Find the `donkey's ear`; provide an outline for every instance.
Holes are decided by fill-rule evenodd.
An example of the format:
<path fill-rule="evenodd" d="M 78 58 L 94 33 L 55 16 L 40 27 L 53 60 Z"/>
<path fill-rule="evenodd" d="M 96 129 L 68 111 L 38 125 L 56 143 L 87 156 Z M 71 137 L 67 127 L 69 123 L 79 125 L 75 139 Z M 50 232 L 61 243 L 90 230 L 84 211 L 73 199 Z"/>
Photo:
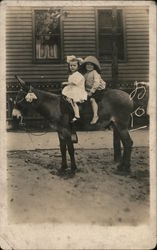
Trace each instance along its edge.
<path fill-rule="evenodd" d="M 17 75 L 15 75 L 15 77 L 18 81 L 19 82 L 21 87 L 24 88 L 25 88 L 26 84 L 24 80 L 23 80 Z"/>

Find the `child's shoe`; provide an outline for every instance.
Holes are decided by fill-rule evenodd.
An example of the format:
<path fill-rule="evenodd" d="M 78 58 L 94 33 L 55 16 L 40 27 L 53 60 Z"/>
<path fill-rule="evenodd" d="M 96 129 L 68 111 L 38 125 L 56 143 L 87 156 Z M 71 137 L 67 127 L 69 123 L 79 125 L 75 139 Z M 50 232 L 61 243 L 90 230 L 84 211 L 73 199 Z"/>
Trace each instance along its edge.
<path fill-rule="evenodd" d="M 99 118 L 100 117 L 97 116 L 93 117 L 92 121 L 89 123 L 93 125 L 94 123 L 95 125 L 98 120 Z"/>
<path fill-rule="evenodd" d="M 72 123 L 76 121 L 81 117 L 76 117 L 76 115 L 72 120 L 71 123 L 72 121 Z"/>

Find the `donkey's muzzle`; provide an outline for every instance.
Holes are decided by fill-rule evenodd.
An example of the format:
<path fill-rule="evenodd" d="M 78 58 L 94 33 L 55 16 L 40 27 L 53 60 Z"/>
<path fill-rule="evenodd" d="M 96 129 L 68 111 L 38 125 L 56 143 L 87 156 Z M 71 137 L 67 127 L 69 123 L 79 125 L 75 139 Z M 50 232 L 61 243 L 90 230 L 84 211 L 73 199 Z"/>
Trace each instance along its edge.
<path fill-rule="evenodd" d="M 12 111 L 12 117 L 19 119 L 23 116 L 22 115 L 20 111 L 18 109 L 14 108 Z"/>

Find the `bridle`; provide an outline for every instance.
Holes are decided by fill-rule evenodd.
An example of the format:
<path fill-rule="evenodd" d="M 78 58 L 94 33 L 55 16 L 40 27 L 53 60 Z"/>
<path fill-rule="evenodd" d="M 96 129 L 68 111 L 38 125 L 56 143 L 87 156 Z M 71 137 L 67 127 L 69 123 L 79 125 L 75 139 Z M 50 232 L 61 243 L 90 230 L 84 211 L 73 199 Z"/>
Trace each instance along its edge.
<path fill-rule="evenodd" d="M 22 127 L 23 127 L 24 131 L 28 133 L 29 137 L 31 136 L 29 134 L 36 136 L 41 136 L 47 133 L 49 132 L 44 132 L 40 134 L 37 135 L 37 134 L 32 133 L 27 129 L 26 128 L 25 124 L 26 125 L 25 121 L 24 123 L 23 120 L 24 119 L 22 114 L 21 113 L 19 125 Z M 18 104 L 22 103 L 25 99 L 25 97 L 24 97 L 19 100 L 17 100 L 18 95 L 19 91 L 24 91 L 22 92 L 26 94 L 30 91 L 31 93 L 31 87 L 29 91 L 25 91 L 21 88 L 18 92 L 14 101 L 14 108 L 18 110 L 18 108 L 16 108 L 16 104 Z M 30 137 L 31 141 L 32 141 L 32 140 Z"/>
<path fill-rule="evenodd" d="M 14 105 L 18 104 L 24 101 L 25 99 L 25 97 L 24 97 L 19 100 L 17 100 L 18 93 L 21 91 L 22 91 L 27 94 L 27 92 L 22 89 L 20 89 L 17 94 L 14 102 Z"/>
<path fill-rule="evenodd" d="M 16 108 L 16 105 L 22 103 L 25 99 L 25 97 L 24 97 L 19 100 L 16 98 L 18 98 L 18 94 L 21 90 L 22 91 L 27 94 L 28 93 L 21 88 L 18 92 L 14 101 L 14 109 L 17 109 L 18 111 L 18 108 Z M 23 127 L 25 126 L 25 123 L 23 121 L 23 116 L 21 113 L 19 125 Z"/>

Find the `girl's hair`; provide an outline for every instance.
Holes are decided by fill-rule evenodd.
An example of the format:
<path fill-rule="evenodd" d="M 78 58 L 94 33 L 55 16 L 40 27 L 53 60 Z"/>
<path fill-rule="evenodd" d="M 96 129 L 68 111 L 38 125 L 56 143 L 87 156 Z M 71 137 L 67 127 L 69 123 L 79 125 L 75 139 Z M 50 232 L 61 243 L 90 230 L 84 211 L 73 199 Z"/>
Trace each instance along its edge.
<path fill-rule="evenodd" d="M 77 62 L 78 68 L 77 72 L 78 70 L 79 72 L 80 66 L 79 61 L 77 59 L 73 59 L 69 62 L 68 63 L 68 73 L 71 73 L 70 66 L 70 62 Z"/>
<path fill-rule="evenodd" d="M 78 71 L 80 71 L 80 67 L 83 61 L 83 59 L 79 57 L 77 57 L 73 55 L 69 56 L 68 55 L 66 60 L 68 64 L 68 73 L 72 72 L 70 70 L 70 62 L 77 62 L 78 66 Z"/>

